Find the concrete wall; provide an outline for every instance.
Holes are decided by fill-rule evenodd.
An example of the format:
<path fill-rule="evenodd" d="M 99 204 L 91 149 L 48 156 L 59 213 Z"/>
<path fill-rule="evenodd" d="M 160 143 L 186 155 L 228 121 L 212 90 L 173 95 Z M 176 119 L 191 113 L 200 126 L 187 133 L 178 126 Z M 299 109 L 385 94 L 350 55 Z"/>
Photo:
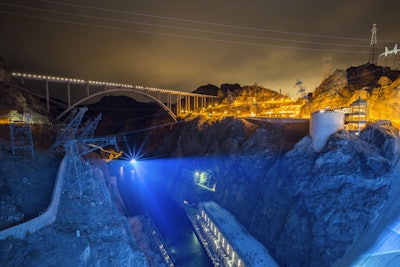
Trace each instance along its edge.
<path fill-rule="evenodd" d="M 21 239 L 25 237 L 27 233 L 33 233 L 53 223 L 56 219 L 61 193 L 62 186 L 64 178 L 65 171 L 68 164 L 68 157 L 64 157 L 59 167 L 54 187 L 52 196 L 51 201 L 48 207 L 45 212 L 41 215 L 35 218 L 21 224 L 8 228 L 4 230 L 0 231 L 0 240 L 3 240 L 9 237 Z"/>
<path fill-rule="evenodd" d="M 316 112 L 311 114 L 310 125 L 310 134 L 312 138 L 312 144 L 314 151 L 318 152 L 322 150 L 331 135 L 339 130 L 344 129 L 344 118 L 345 114 L 340 112 Z"/>
<path fill-rule="evenodd" d="M 260 121 L 273 123 L 280 124 L 285 124 L 304 123 L 309 123 L 309 119 L 291 118 L 255 118 L 249 117 L 251 118 L 246 118 L 247 120 L 252 121 Z"/>

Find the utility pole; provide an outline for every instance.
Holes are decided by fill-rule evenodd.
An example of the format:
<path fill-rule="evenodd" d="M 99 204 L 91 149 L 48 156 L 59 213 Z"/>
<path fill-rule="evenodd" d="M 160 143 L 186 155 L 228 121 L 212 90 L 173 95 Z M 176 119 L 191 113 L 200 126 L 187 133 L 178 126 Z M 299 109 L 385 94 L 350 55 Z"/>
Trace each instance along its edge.
<path fill-rule="evenodd" d="M 378 63 L 377 62 L 376 51 L 377 39 L 377 30 L 376 23 L 374 23 L 371 30 L 372 33 L 371 37 L 370 48 L 369 59 L 369 63 L 374 64 Z"/>
<path fill-rule="evenodd" d="M 294 86 L 295 88 L 297 87 L 299 89 L 297 93 L 298 95 L 299 93 L 301 98 L 305 98 L 306 95 L 306 91 L 304 87 L 303 86 L 303 82 L 300 80 L 298 78 Z"/>
<path fill-rule="evenodd" d="M 332 61 L 332 54 L 330 53 L 326 54 L 324 54 L 322 61 L 323 66 L 322 67 L 322 81 L 329 77 L 331 75 Z"/>

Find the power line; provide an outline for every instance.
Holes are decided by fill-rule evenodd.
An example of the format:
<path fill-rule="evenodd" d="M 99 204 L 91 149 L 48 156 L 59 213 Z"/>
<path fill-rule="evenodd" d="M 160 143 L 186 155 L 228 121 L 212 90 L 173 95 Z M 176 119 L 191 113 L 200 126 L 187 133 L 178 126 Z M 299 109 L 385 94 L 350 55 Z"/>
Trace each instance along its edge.
<path fill-rule="evenodd" d="M 96 16 L 86 15 L 68 12 L 52 10 L 40 8 L 30 7 L 19 5 L 0 3 L 0 5 L 10 6 L 14 7 L 18 7 L 32 10 L 41 11 L 57 14 L 61 14 L 71 16 L 100 20 L 112 22 L 132 24 L 146 26 L 157 27 L 176 30 L 180 30 L 196 32 L 229 36 L 242 37 L 258 39 L 265 40 L 280 41 L 296 43 L 309 44 L 325 45 L 332 46 L 339 46 L 359 48 L 363 48 L 370 47 L 367 45 L 359 45 L 345 44 L 333 43 L 321 42 L 307 41 L 288 39 L 259 36 L 244 34 L 230 33 L 218 31 L 203 30 L 199 29 L 183 27 L 173 26 L 162 24 L 149 23 L 133 21 L 117 19 L 114 19 Z"/>
<path fill-rule="evenodd" d="M 186 22 L 198 24 L 218 26 L 222 27 L 226 27 L 240 29 L 261 31 L 265 32 L 278 33 L 292 35 L 313 37 L 322 38 L 337 39 L 346 40 L 367 41 L 370 39 L 358 38 L 354 38 L 335 36 L 323 35 L 302 33 L 296 32 L 275 30 L 253 27 L 236 25 L 219 23 L 204 21 L 178 18 L 163 16 L 147 14 L 128 11 L 124 11 L 104 8 L 100 8 L 91 6 L 82 5 L 67 3 L 63 3 L 55 1 L 45 0 L 39 0 L 39 1 L 56 5 L 60 5 L 74 7 L 89 9 L 100 11 L 110 12 L 114 13 L 141 16 L 145 17 L 161 19 L 169 20 L 181 22 Z"/>
<path fill-rule="evenodd" d="M 158 128 L 170 126 L 184 122 L 184 120 L 180 120 L 175 122 L 167 123 L 161 125 L 153 126 L 145 128 L 133 130 L 132 131 L 128 131 L 116 134 L 110 135 L 109 136 L 124 136 L 125 135 L 137 133 Z M 103 137 L 109 137 L 107 136 L 105 136 Z"/>
<path fill-rule="evenodd" d="M 227 40 L 221 39 L 201 37 L 191 36 L 179 34 L 174 34 L 155 32 L 140 30 L 128 29 L 119 27 L 109 26 L 100 25 L 87 23 L 77 22 L 67 20 L 50 18 L 46 17 L 30 15 L 20 13 L 4 11 L 0 10 L 0 13 L 37 19 L 48 21 L 58 22 L 71 24 L 98 28 L 110 30 L 118 30 L 123 31 L 140 33 L 157 35 L 161 36 L 182 38 L 189 39 L 207 41 L 219 42 L 233 44 L 252 46 L 278 48 L 299 50 L 308 51 L 316 51 L 338 53 L 359 53 L 364 54 L 369 52 L 360 51 L 340 50 L 314 48 L 296 47 L 292 46 L 274 45 L 262 43 L 247 42 Z"/>
<path fill-rule="evenodd" d="M 138 117 L 136 117 L 131 119 L 115 122 L 108 123 L 106 124 L 102 124 L 98 126 L 98 128 L 102 128 L 120 124 L 122 122 L 131 122 L 139 120 L 142 120 L 146 118 L 157 117 L 164 115 L 168 115 L 168 113 L 164 111 L 165 112 L 160 112 L 144 116 Z"/>
<path fill-rule="evenodd" d="M 58 5 L 88 9 L 112 13 L 133 15 L 161 19 L 171 20 L 176 21 L 210 25 L 240 29 L 253 30 L 267 32 L 288 34 L 302 36 L 309 36 L 323 38 L 347 40 L 365 41 L 369 39 L 352 38 L 333 36 L 300 33 L 296 32 L 280 31 L 259 28 L 217 23 L 202 21 L 169 17 L 152 15 L 134 12 L 124 11 L 102 8 L 73 4 L 56 2 L 57 1 L 40 0 L 43 2 Z M 190 28 L 171 26 L 160 24 L 136 22 L 92 16 L 82 15 L 72 13 L 50 10 L 36 8 L 36 10 L 40 10 L 48 12 L 61 13 L 73 16 L 81 16 L 83 17 L 99 19 L 117 22 L 136 24 L 174 29 L 218 34 L 254 38 L 281 41 L 301 43 L 318 44 L 334 46 L 363 47 L 368 47 L 363 45 L 333 44 L 335 43 L 318 42 L 294 40 L 278 38 L 272 38 L 240 34 L 236 34 L 223 32 L 202 30 Z M 35 8 L 23 6 L 19 6 L 19 7 L 35 9 Z M 4 4 L 2 5 L 17 6 L 10 4 Z"/>

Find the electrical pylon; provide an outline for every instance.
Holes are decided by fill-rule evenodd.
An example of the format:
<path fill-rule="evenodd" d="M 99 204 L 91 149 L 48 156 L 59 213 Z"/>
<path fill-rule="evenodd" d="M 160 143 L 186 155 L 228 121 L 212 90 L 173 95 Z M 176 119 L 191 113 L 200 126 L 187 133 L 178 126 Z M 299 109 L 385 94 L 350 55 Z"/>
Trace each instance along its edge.
<path fill-rule="evenodd" d="M 369 63 L 374 64 L 378 63 L 377 62 L 376 50 L 377 40 L 377 30 L 376 23 L 374 23 L 371 30 L 372 34 L 371 37 L 370 48 L 369 59 Z"/>

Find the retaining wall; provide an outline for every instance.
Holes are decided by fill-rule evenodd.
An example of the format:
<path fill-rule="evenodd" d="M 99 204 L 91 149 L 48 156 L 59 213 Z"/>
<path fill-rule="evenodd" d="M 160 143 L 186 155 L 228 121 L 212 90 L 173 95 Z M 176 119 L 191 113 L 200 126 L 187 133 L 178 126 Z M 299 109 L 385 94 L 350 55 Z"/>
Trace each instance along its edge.
<path fill-rule="evenodd" d="M 21 224 L 8 228 L 4 230 L 0 231 L 0 240 L 3 240 L 9 237 L 21 239 L 25 237 L 27 233 L 33 233 L 53 223 L 56 219 L 57 214 L 61 195 L 62 183 L 63 185 L 65 171 L 68 164 L 69 158 L 68 156 L 65 156 L 62 161 L 59 167 L 52 195 L 51 201 L 48 207 L 44 213 L 37 217 Z"/>

